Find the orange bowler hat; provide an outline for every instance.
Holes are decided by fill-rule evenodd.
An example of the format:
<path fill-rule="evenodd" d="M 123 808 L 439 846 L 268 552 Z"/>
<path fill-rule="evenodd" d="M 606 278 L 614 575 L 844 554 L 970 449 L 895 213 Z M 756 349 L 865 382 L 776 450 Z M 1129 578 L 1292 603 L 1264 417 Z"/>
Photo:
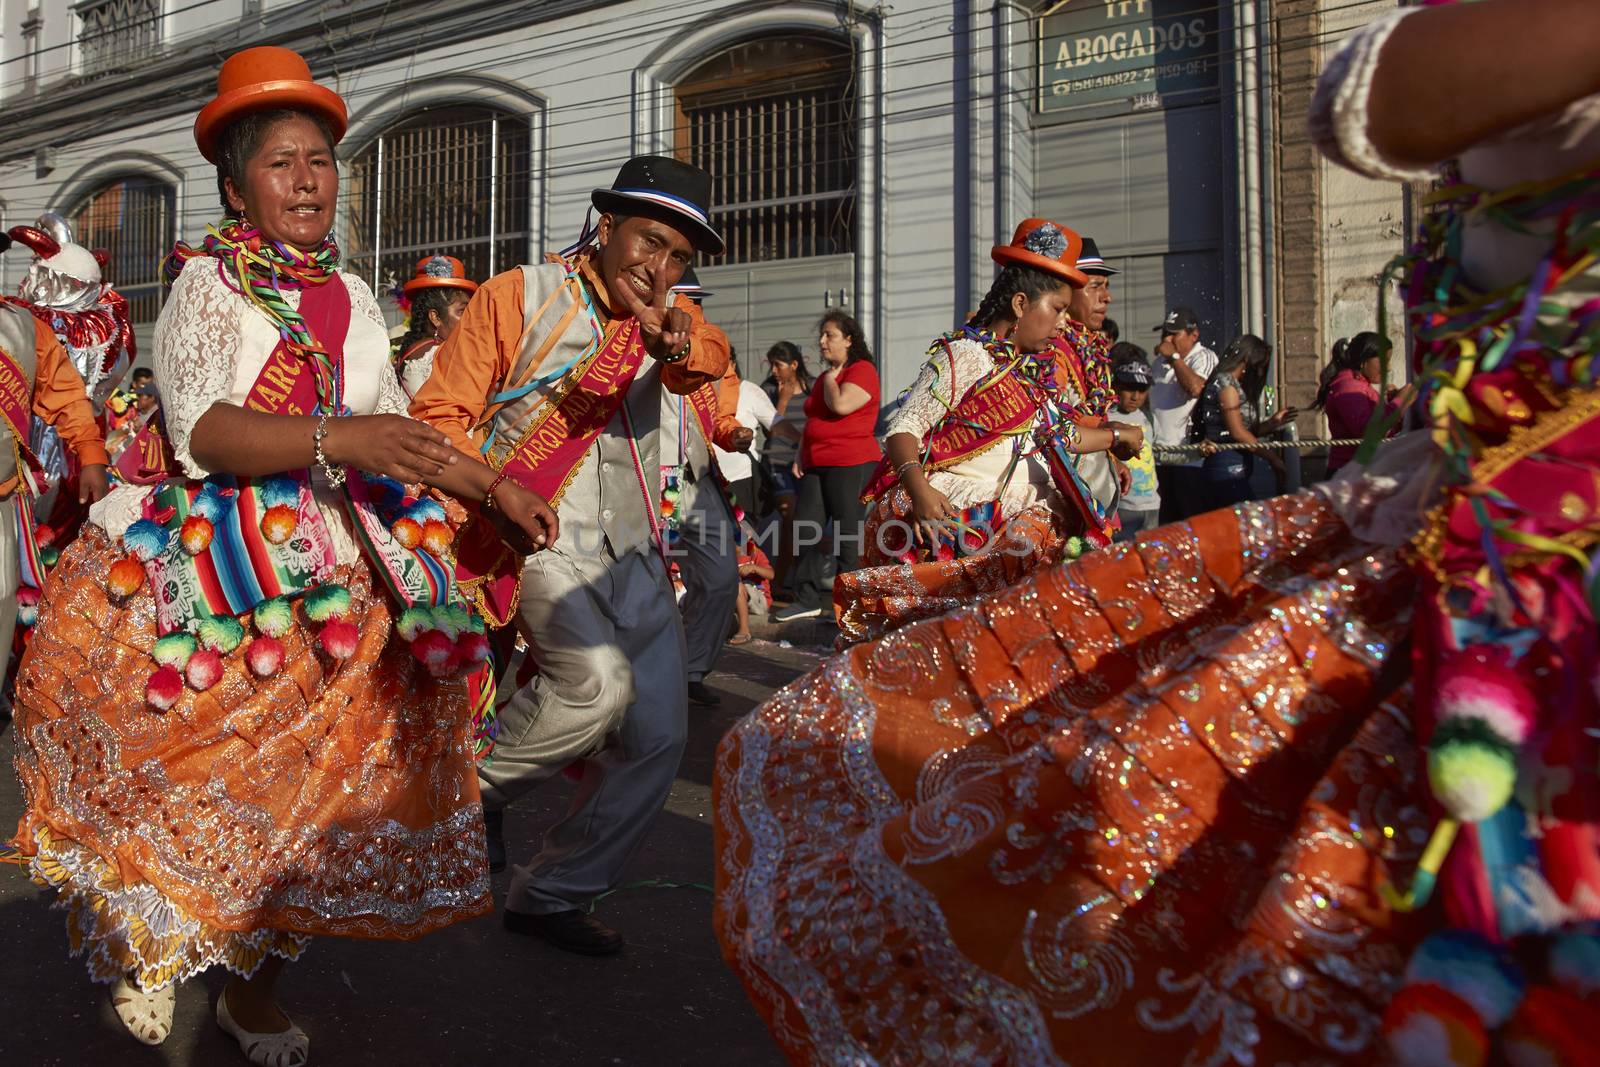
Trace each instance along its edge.
<path fill-rule="evenodd" d="M 1083 288 L 1087 283 L 1087 276 L 1075 266 L 1082 252 L 1082 237 L 1072 230 L 1045 219 L 1027 218 L 1020 223 L 1010 244 L 997 246 L 992 249 L 991 258 L 1002 266 L 1013 265 L 1032 268 L 1062 278 L 1074 288 Z"/>
<path fill-rule="evenodd" d="M 337 93 L 314 82 L 306 62 L 296 51 L 276 46 L 261 46 L 244 50 L 227 58 L 219 71 L 217 96 L 201 110 L 194 127 L 196 142 L 202 154 L 209 162 L 216 163 L 217 139 L 230 122 L 249 112 L 282 108 L 308 112 L 327 121 L 335 143 L 341 140 L 348 126 L 347 108 Z"/>
<path fill-rule="evenodd" d="M 433 255 L 419 260 L 414 277 L 404 284 L 403 289 L 408 296 L 416 292 L 431 288 L 456 288 L 471 293 L 477 290 L 479 284 L 466 277 L 463 263 L 453 256 Z"/>

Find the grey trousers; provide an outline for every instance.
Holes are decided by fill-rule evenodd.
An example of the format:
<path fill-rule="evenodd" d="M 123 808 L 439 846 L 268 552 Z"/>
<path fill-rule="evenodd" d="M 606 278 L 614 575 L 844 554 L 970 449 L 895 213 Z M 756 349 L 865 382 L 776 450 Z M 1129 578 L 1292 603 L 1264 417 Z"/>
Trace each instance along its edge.
<path fill-rule="evenodd" d="M 581 783 L 565 816 L 546 832 L 541 849 L 526 866 L 515 866 L 505 906 L 511 911 L 536 914 L 572 909 L 618 884 L 623 869 L 646 836 L 671 789 L 686 740 L 687 718 L 683 632 L 662 561 L 655 553 L 631 552 L 616 560 L 606 548 L 591 555 L 569 555 L 559 546 L 526 559 L 518 624 L 540 671 L 500 712 L 500 731 L 492 761 L 478 772 L 486 809 L 500 809 L 576 759 L 586 757 Z"/>
<path fill-rule="evenodd" d="M 735 624 L 734 614 L 739 583 L 735 527 L 732 513 L 714 484 L 697 485 L 693 501 L 680 523 L 679 535 L 672 547 L 686 589 L 680 605 L 686 640 L 688 681 L 699 681 L 710 672 Z"/>

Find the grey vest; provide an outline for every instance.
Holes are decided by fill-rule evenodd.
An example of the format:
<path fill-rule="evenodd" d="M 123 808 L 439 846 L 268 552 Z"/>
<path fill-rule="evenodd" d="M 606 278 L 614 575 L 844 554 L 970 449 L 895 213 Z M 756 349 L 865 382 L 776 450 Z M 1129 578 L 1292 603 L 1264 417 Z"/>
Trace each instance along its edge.
<path fill-rule="evenodd" d="M 26 309 L 8 302 L 0 301 L 0 347 L 18 366 L 31 392 L 37 373 L 37 351 L 34 318 Z M 8 481 L 17 475 L 16 449 L 0 448 L 0 482 Z M 32 412 L 30 403 L 24 412 Z"/>
<path fill-rule="evenodd" d="M 651 513 L 659 499 L 659 468 L 660 366 L 647 356 L 622 405 L 579 462 L 556 506 L 562 528 L 557 548 L 571 554 L 596 555 L 606 546 L 615 557 L 650 547 Z M 559 264 L 523 265 L 524 335 L 508 381 L 511 385 L 529 379 L 528 367 L 537 358 L 541 375 L 576 360 L 592 342 L 593 332 L 579 298 L 565 282 L 565 269 Z M 496 462 L 505 457 L 560 383 L 560 379 L 546 383 L 496 412 L 492 420 L 497 435 L 489 453 Z M 638 467 L 634 458 L 633 440 L 637 440 Z"/>

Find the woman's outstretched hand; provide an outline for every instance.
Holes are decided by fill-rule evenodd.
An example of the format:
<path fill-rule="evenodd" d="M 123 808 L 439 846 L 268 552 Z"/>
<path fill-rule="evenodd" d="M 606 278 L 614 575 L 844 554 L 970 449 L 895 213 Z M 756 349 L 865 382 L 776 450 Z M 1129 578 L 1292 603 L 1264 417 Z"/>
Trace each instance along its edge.
<path fill-rule="evenodd" d="M 442 432 L 426 423 L 395 413 L 330 419 L 323 449 L 330 463 L 354 466 L 369 473 L 393 478 L 404 484 L 432 483 L 450 466 L 458 462 L 459 454 Z"/>

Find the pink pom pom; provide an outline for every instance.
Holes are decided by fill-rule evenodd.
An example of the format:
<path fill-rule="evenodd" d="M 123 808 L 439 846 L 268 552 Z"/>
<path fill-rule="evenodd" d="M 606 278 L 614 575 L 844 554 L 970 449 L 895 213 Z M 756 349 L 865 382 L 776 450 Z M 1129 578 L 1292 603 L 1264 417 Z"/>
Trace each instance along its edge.
<path fill-rule="evenodd" d="M 448 663 L 455 651 L 453 642 L 438 630 L 428 630 L 416 638 L 411 644 L 412 655 L 437 675 L 437 669 Z"/>
<path fill-rule="evenodd" d="M 190 658 L 185 670 L 185 676 L 189 685 L 197 691 L 205 691 L 220 681 L 223 674 L 223 663 L 221 655 L 216 650 L 206 649 L 199 649 Z"/>
<path fill-rule="evenodd" d="M 246 661 L 251 671 L 258 677 L 265 678 L 274 674 L 281 668 L 286 654 L 284 646 L 277 638 L 261 634 L 251 641 L 246 651 Z"/>
<path fill-rule="evenodd" d="M 436 520 L 429 520 L 422 526 L 422 546 L 435 555 L 444 555 L 449 549 L 453 541 L 453 534 L 450 528 L 446 523 Z"/>
<path fill-rule="evenodd" d="M 409 517 L 402 517 L 394 522 L 391 528 L 391 532 L 395 540 L 404 547 L 409 549 L 417 547 L 422 541 L 423 535 L 423 526 Z"/>
<path fill-rule="evenodd" d="M 336 619 L 325 624 L 319 634 L 319 643 L 325 652 L 333 658 L 341 660 L 349 659 L 355 654 L 359 639 L 359 629 L 352 623 Z"/>
<path fill-rule="evenodd" d="M 147 702 L 153 707 L 161 711 L 169 710 L 177 701 L 182 694 L 183 680 L 179 673 L 171 667 L 164 666 L 157 669 L 148 679 L 145 693 Z"/>
<path fill-rule="evenodd" d="M 461 673 L 463 664 L 459 654 L 453 651 L 443 662 L 428 662 L 426 666 L 430 674 L 435 678 L 449 678 Z"/>
<path fill-rule="evenodd" d="M 1441 665 L 1437 680 L 1437 706 L 1439 719 L 1466 718 L 1481 720 L 1498 736 L 1515 747 L 1525 740 L 1533 725 L 1537 704 L 1525 681 L 1509 663 L 1509 653 L 1497 646 L 1473 645 L 1451 656 Z"/>
<path fill-rule="evenodd" d="M 490 655 L 490 643 L 486 635 L 468 632 L 462 634 L 456 641 L 456 653 L 464 664 L 473 665 L 486 661 Z"/>

